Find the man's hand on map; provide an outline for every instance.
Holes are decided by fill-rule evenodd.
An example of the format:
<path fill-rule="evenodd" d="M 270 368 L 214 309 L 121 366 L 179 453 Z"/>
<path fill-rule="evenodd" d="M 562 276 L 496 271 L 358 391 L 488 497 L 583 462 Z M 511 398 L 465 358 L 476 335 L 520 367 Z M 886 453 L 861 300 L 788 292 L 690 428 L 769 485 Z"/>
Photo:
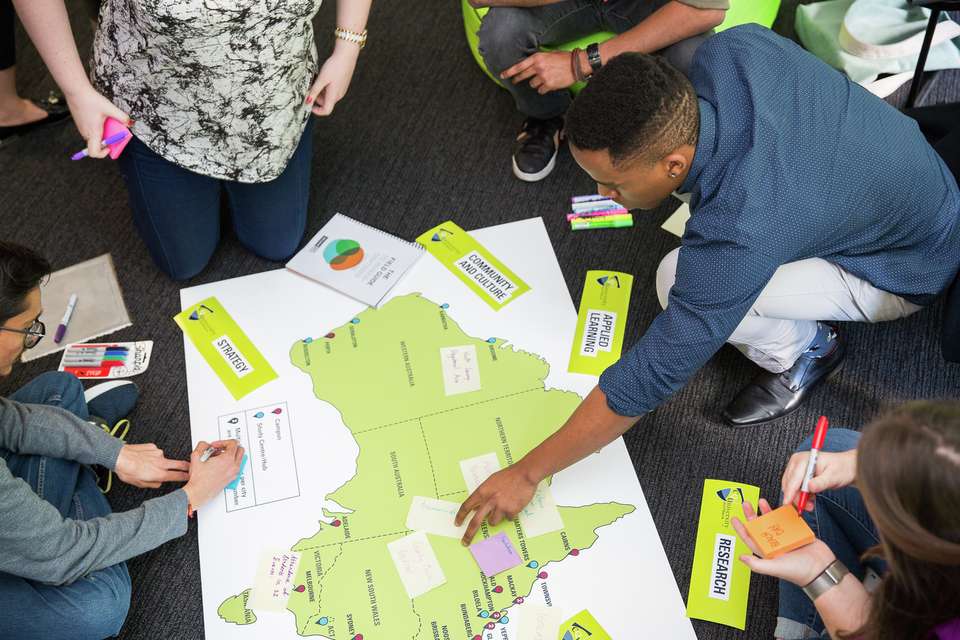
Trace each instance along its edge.
<path fill-rule="evenodd" d="M 476 489 L 461 506 L 455 518 L 456 527 L 461 525 L 472 511 L 473 516 L 462 540 L 463 546 L 469 546 L 485 518 L 494 527 L 505 519 L 514 519 L 531 500 L 535 494 L 538 483 L 531 478 L 522 467 L 515 464 L 493 474 Z"/>
<path fill-rule="evenodd" d="M 201 441 L 191 454 L 189 480 L 183 488 L 188 496 L 190 506 L 195 509 L 220 494 L 227 485 L 234 480 L 240 471 L 240 466 L 245 451 L 236 440 L 222 440 L 211 443 Z M 204 462 L 200 462 L 200 457 L 209 446 L 221 451 Z"/>
<path fill-rule="evenodd" d="M 185 461 L 168 459 L 156 444 L 124 444 L 116 461 L 115 470 L 118 477 L 124 482 L 140 488 L 159 488 L 163 482 L 183 482 L 188 480 L 190 464 Z"/>

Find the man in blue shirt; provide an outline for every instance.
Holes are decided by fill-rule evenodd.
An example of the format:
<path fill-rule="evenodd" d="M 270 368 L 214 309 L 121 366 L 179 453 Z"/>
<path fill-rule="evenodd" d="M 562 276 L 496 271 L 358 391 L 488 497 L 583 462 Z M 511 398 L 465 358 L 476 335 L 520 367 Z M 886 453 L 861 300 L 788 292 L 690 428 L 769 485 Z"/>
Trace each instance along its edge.
<path fill-rule="evenodd" d="M 666 256 L 658 271 L 658 289 L 665 307 L 635 346 L 601 376 L 600 382 L 560 430 L 510 467 L 492 476 L 463 504 L 457 522 L 475 510 L 466 538 L 470 538 L 485 517 L 493 524 L 515 515 L 529 501 L 539 481 L 611 442 L 680 387 L 726 342 L 731 342 L 764 370 L 723 412 L 728 424 L 744 426 L 776 419 L 793 410 L 842 362 L 845 347 L 836 328 L 822 321 L 834 320 L 875 322 L 907 316 L 931 301 L 952 282 L 960 265 L 960 193 L 954 176 L 911 120 L 787 40 L 759 26 L 747 25 L 717 34 L 696 51 L 689 80 L 656 57 L 628 53 L 611 60 L 575 101 L 567 116 L 568 137 L 575 160 L 597 181 L 600 192 L 629 208 L 653 209 L 673 192 L 689 195 L 692 213 L 679 250 Z"/>

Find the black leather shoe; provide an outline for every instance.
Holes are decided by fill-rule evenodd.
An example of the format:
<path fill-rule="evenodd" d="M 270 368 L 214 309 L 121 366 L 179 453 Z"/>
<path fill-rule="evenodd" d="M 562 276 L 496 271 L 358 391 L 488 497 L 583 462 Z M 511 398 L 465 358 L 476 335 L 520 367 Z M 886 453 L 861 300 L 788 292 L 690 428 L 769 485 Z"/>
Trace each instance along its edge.
<path fill-rule="evenodd" d="M 66 121 L 71 115 L 65 100 L 52 92 L 46 99 L 32 101 L 39 107 L 47 112 L 47 116 L 39 120 L 19 125 L 7 126 L 0 126 L 0 146 L 14 139 L 28 134 L 36 130 Z"/>
<path fill-rule="evenodd" d="M 732 427 L 743 427 L 761 424 L 780 418 L 796 410 L 809 396 L 818 385 L 839 370 L 845 355 L 845 345 L 836 327 L 831 326 L 835 336 L 829 353 L 816 358 L 809 353 L 802 354 L 792 368 L 785 372 L 778 374 L 763 371 L 751 384 L 744 388 L 722 413 L 723 419 Z"/>
<path fill-rule="evenodd" d="M 543 120 L 530 117 L 524 121 L 513 150 L 513 173 L 519 179 L 528 182 L 535 182 L 541 180 L 551 173 L 554 168 L 560 142 L 563 119 L 559 117 Z"/>

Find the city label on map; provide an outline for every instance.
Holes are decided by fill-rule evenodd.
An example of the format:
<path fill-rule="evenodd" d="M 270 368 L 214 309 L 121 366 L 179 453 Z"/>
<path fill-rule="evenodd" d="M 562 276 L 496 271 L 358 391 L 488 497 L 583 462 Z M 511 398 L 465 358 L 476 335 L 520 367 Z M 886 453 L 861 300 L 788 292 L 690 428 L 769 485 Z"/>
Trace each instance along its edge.
<path fill-rule="evenodd" d="M 300 496 L 300 489 L 288 408 L 286 403 L 278 403 L 222 416 L 218 420 L 220 439 L 236 439 L 246 451 L 249 459 L 242 471 L 234 488 L 225 490 L 226 510 L 229 512 Z"/>

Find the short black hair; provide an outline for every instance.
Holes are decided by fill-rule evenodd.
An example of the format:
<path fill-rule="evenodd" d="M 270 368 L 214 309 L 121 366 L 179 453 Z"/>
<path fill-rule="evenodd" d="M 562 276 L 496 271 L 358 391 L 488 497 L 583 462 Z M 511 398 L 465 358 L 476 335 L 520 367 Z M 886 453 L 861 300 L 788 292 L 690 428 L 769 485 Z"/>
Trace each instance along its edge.
<path fill-rule="evenodd" d="M 11 318 L 23 312 L 26 308 L 26 297 L 34 289 L 38 287 L 51 270 L 50 264 L 43 256 L 31 249 L 14 243 L 0 241 L 0 325 L 4 324 Z"/>
<path fill-rule="evenodd" d="M 682 73 L 661 57 L 630 52 L 614 57 L 599 70 L 575 100 L 566 115 L 566 136 L 573 145 L 584 150 L 607 150 L 615 167 L 640 159 L 655 162 L 682 145 L 696 145 L 699 126 L 699 111 L 696 94 L 691 83 Z"/>

